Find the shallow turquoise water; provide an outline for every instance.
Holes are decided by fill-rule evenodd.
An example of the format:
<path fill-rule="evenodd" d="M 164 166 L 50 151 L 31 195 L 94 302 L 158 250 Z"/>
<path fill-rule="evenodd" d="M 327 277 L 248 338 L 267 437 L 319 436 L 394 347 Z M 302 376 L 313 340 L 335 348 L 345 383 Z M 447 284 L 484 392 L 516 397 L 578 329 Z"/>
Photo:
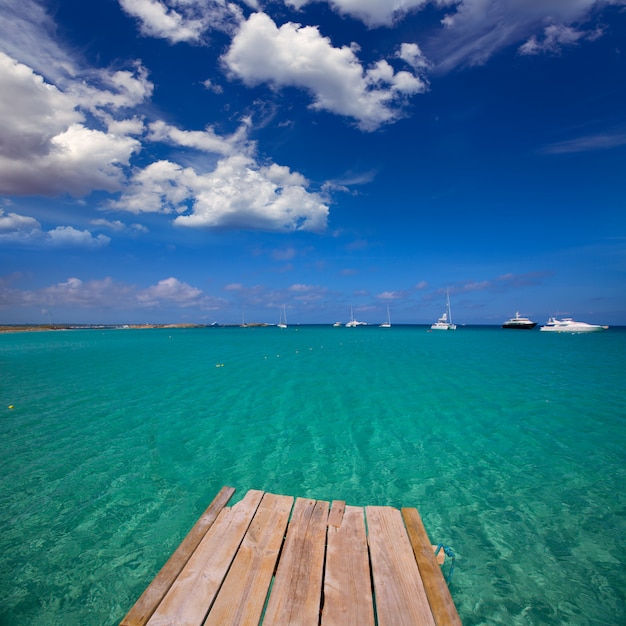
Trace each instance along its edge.
<path fill-rule="evenodd" d="M 451 591 L 464 624 L 626 624 L 626 492 L 626 329 L 590 335 L 557 335 L 486 328 L 460 328 L 454 333 L 428 333 L 425 327 L 345 328 L 305 326 L 278 328 L 219 328 L 184 330 L 94 330 L 0 335 L 0 624 L 100 625 L 118 623 L 223 484 L 237 487 L 237 500 L 250 488 L 315 498 L 340 499 L 356 505 L 417 506 L 433 542 L 452 546 L 457 556 Z"/>

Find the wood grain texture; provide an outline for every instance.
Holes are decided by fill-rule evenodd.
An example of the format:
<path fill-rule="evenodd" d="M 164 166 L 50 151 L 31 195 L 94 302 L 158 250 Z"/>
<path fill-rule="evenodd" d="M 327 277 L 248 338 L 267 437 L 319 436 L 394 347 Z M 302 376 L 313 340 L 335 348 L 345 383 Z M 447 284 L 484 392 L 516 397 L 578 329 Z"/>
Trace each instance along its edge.
<path fill-rule="evenodd" d="M 434 621 L 408 536 L 399 510 L 389 507 L 367 506 L 366 514 L 371 563 L 379 626 L 436 626 Z"/>
<path fill-rule="evenodd" d="M 343 513 L 341 526 L 335 527 L 329 523 L 327 541 L 326 565 L 324 579 L 324 601 L 321 626 L 374 626 L 375 622 L 367 539 L 363 507 L 346 506 Z"/>
<path fill-rule="evenodd" d="M 152 615 L 199 544 L 235 491 L 234 488 L 225 486 L 220 491 L 175 551 L 121 622 L 119 626 L 144 626 Z"/>
<path fill-rule="evenodd" d="M 193 554 L 148 622 L 148 626 L 201 626 L 216 595 L 263 496 L 263 492 L 250 490 L 241 501 L 231 508 L 222 511 Z"/>
<path fill-rule="evenodd" d="M 256 626 L 259 622 L 283 541 L 294 498 L 266 493 L 252 521 L 206 621 L 203 626 Z"/>
<path fill-rule="evenodd" d="M 263 622 L 263 626 L 318 626 L 321 598 L 327 522 L 329 506 L 329 502 L 298 498 L 295 504 L 289 526 Z"/>
<path fill-rule="evenodd" d="M 401 511 L 427 596 L 437 626 L 461 626 L 461 621 L 438 563 L 434 555 L 432 546 L 418 511 L 414 508 L 403 508 Z"/>

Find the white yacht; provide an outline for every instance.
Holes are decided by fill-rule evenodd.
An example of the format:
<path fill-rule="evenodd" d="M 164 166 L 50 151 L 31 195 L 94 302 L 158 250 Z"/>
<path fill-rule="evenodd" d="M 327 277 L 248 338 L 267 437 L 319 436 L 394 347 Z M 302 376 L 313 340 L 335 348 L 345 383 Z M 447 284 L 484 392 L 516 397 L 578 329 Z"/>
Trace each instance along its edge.
<path fill-rule="evenodd" d="M 516 312 L 515 317 L 508 320 L 502 325 L 502 328 L 509 329 L 533 329 L 538 324 L 527 317 L 520 316 L 519 312 Z"/>
<path fill-rule="evenodd" d="M 431 325 L 431 330 L 456 330 L 456 325 L 452 321 L 451 310 L 450 305 L 449 292 L 447 291 L 446 311 L 445 311 L 435 324 Z"/>
<path fill-rule="evenodd" d="M 570 318 L 563 318 L 560 320 L 552 316 L 545 325 L 540 327 L 540 331 L 558 332 L 565 333 L 577 333 L 596 332 L 608 329 L 608 326 L 595 325 L 582 322 L 577 322 Z"/>

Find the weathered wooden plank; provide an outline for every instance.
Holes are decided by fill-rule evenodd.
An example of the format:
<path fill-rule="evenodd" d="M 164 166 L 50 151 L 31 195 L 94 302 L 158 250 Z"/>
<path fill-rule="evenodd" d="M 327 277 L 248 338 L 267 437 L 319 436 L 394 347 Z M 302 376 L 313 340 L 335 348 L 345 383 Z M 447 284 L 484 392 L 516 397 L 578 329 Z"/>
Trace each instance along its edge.
<path fill-rule="evenodd" d="M 341 526 L 343 516 L 345 508 L 345 501 L 334 500 L 332 503 L 330 513 L 328 519 L 328 527 L 332 526 L 337 528 Z"/>
<path fill-rule="evenodd" d="M 220 512 L 228 502 L 235 491 L 234 488 L 225 486 L 220 491 L 175 551 L 121 622 L 119 626 L 144 626 L 147 622 L 202 539 L 213 524 Z"/>
<path fill-rule="evenodd" d="M 149 626 L 198 626 L 202 624 L 254 515 L 263 495 L 263 491 L 249 490 L 241 501 L 230 509 L 224 509 L 200 543 L 195 551 L 148 622 Z"/>
<path fill-rule="evenodd" d="M 321 596 L 326 533 L 329 503 L 302 498 L 297 498 L 292 515 L 263 622 L 263 626 L 318 626 Z"/>
<path fill-rule="evenodd" d="M 461 621 L 438 563 L 434 555 L 432 546 L 418 511 L 414 508 L 402 508 L 402 514 L 415 557 L 434 618 L 437 626 L 461 626 Z"/>
<path fill-rule="evenodd" d="M 251 523 L 228 573 L 206 620 L 203 626 L 258 625 L 284 537 L 294 498 L 266 493 Z"/>
<path fill-rule="evenodd" d="M 366 513 L 371 561 L 378 620 L 379 626 L 434 626 L 434 621 L 408 536 L 399 510 L 389 507 L 367 506 Z"/>
<path fill-rule="evenodd" d="M 367 541 L 363 507 L 346 506 L 341 524 L 338 528 L 330 524 L 330 519 L 333 515 L 332 508 L 328 527 L 326 561 L 324 580 L 324 601 L 321 626 L 374 626 L 375 622 Z"/>

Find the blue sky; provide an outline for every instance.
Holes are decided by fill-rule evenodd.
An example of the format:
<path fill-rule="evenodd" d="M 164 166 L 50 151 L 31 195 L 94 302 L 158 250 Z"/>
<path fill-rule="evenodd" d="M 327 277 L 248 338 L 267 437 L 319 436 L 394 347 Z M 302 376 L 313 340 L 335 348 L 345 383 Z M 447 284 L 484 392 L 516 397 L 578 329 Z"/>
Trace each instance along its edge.
<path fill-rule="evenodd" d="M 456 323 L 499 324 L 518 310 L 542 323 L 552 314 L 605 324 L 626 324 L 626 0 L 118 0 L 0 0 L 0 323 L 179 323 L 277 322 L 284 304 L 290 324 L 346 322 L 353 307 L 356 318 L 374 324 L 384 321 L 388 305 L 394 323 L 431 323 L 442 313 L 448 288 Z"/>

